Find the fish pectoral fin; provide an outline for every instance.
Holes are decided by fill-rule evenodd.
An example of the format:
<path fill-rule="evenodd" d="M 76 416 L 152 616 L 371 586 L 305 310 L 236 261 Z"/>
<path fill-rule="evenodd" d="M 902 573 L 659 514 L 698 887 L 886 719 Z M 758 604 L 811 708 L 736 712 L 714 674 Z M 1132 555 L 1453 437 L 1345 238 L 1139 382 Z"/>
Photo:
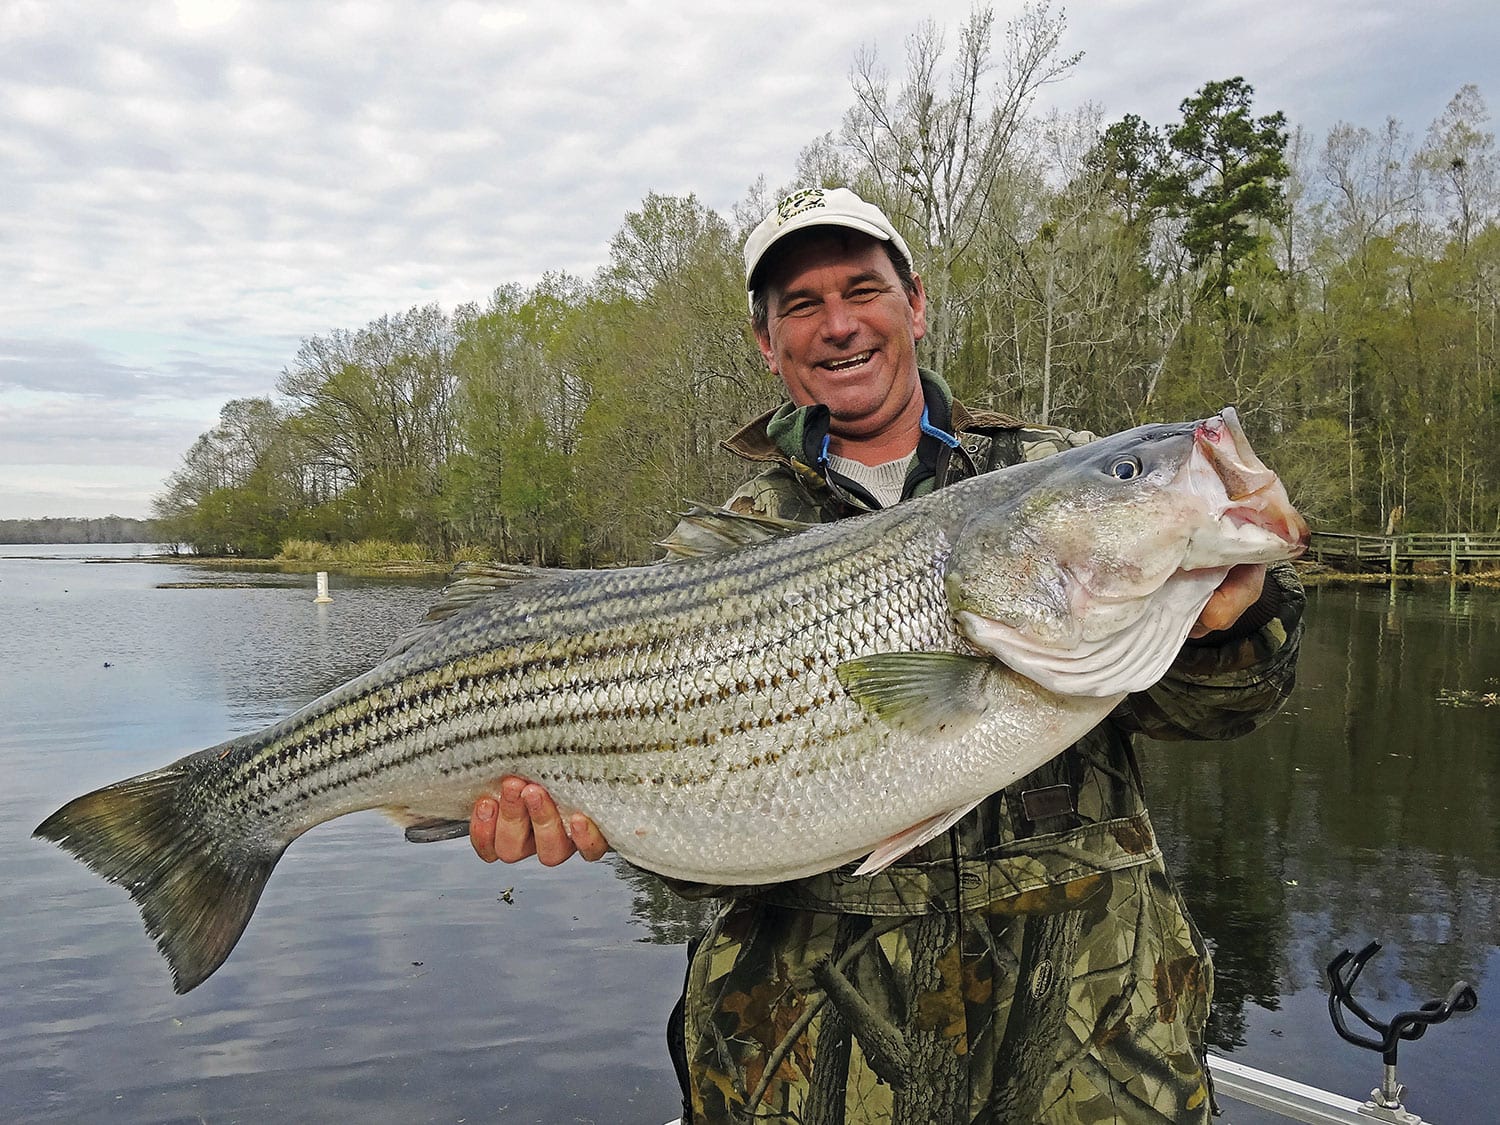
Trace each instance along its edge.
<path fill-rule="evenodd" d="M 408 842 L 421 843 L 439 842 L 467 837 L 470 831 L 470 821 L 464 820 L 430 817 L 417 817 L 410 814 L 392 811 L 391 814 L 404 828 L 405 837 Z"/>
<path fill-rule="evenodd" d="M 988 658 L 947 652 L 899 652 L 850 659 L 838 665 L 835 673 L 848 694 L 863 708 L 893 728 L 930 736 L 955 737 L 969 730 L 989 708 L 990 697 L 985 680 L 999 671 L 998 665 Z"/>
<path fill-rule="evenodd" d="M 909 852 L 939 836 L 980 803 L 983 797 L 970 803 L 926 819 L 882 842 L 863 862 L 856 870 L 854 874 L 862 876 L 878 873 Z"/>

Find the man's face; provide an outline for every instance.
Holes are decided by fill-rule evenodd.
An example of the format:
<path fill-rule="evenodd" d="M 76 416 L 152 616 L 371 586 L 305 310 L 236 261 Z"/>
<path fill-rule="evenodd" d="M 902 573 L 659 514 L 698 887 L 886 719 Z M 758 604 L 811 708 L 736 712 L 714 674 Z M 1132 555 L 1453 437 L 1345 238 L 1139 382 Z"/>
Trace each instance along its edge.
<path fill-rule="evenodd" d="M 793 402 L 800 406 L 823 402 L 830 408 L 832 434 L 857 440 L 880 434 L 921 398 L 915 346 L 925 333 L 925 296 L 919 279 L 909 295 L 880 242 L 856 232 L 839 231 L 793 244 L 771 263 L 765 281 L 768 315 L 765 331 L 756 331 L 760 348 L 771 370 L 781 378 Z"/>

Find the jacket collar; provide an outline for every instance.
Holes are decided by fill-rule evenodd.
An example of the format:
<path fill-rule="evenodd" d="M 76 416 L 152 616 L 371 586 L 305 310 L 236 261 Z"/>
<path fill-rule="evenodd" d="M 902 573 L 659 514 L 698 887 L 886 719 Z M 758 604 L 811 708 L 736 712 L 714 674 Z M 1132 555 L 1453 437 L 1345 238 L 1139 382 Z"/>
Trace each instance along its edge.
<path fill-rule="evenodd" d="M 804 467 L 817 469 L 822 442 L 828 431 L 828 409 L 820 404 L 802 407 L 786 402 L 752 420 L 720 443 L 726 450 L 744 459 L 757 462 L 800 462 Z M 975 415 L 954 399 L 948 385 L 932 371 L 918 369 L 931 425 L 948 433 L 955 433 L 964 429 L 975 420 Z"/>
<path fill-rule="evenodd" d="M 830 469 L 828 459 L 829 410 L 822 403 L 803 407 L 787 402 L 748 423 L 721 444 L 730 452 L 752 462 L 781 464 L 815 488 L 828 488 L 845 506 L 856 510 L 880 507 L 862 486 Z M 950 454 L 946 447 L 958 444 L 953 434 L 977 418 L 953 398 L 948 385 L 932 371 L 918 369 L 926 408 L 915 461 L 908 473 L 903 495 L 908 496 L 927 490 Z"/>

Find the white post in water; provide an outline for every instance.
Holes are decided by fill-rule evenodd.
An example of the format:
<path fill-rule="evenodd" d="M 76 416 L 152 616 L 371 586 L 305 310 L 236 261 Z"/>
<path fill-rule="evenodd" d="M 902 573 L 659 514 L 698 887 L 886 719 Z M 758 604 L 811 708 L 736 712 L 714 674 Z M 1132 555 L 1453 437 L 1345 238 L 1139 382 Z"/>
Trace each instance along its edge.
<path fill-rule="evenodd" d="M 328 591 L 328 576 L 327 572 L 317 572 L 317 595 L 315 598 L 315 604 L 319 604 L 332 603 L 332 599 Z"/>

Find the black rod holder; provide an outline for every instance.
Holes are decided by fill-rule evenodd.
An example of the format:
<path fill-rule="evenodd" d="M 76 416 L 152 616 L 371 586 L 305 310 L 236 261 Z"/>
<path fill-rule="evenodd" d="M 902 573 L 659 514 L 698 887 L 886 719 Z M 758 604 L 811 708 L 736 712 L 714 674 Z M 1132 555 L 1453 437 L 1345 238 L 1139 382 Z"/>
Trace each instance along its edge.
<path fill-rule="evenodd" d="M 1382 1120 L 1420 1121 L 1402 1109 L 1401 1099 L 1405 1090 L 1396 1079 L 1397 1050 L 1401 1040 L 1415 1041 L 1431 1026 L 1444 1022 L 1453 1015 L 1474 1010 L 1478 1004 L 1477 991 L 1465 981 L 1457 981 L 1442 999 L 1428 1001 L 1417 1009 L 1397 1013 L 1387 1021 L 1378 1020 L 1352 996 L 1352 990 L 1365 965 L 1382 947 L 1373 940 L 1357 954 L 1346 949 L 1330 962 L 1327 969 L 1330 983 L 1329 1012 L 1337 1034 L 1349 1043 L 1380 1053 L 1384 1064 L 1383 1080 L 1365 1107 Z M 1345 1010 L 1353 1013 L 1365 1026 L 1378 1034 L 1377 1038 L 1351 1030 L 1345 1019 Z"/>

